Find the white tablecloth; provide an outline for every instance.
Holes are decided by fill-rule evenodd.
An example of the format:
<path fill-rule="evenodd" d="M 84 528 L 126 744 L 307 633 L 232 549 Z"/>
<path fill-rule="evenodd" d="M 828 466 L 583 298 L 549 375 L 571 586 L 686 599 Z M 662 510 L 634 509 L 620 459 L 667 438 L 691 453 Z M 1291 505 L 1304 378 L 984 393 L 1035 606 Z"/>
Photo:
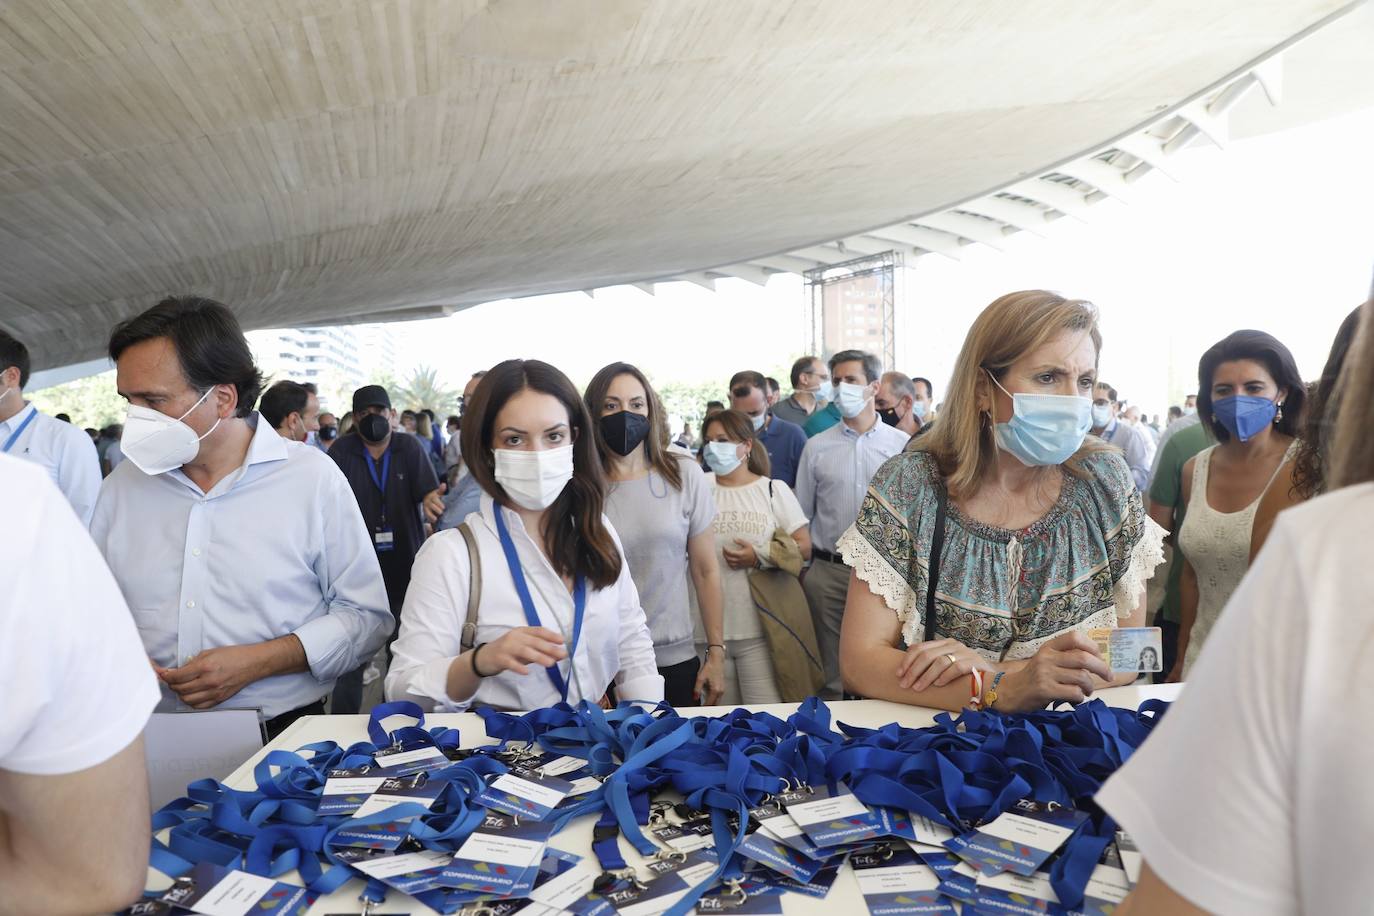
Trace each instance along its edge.
<path fill-rule="evenodd" d="M 294 750 L 309 743 L 331 740 L 345 746 L 354 742 L 367 740 L 367 715 L 350 716 L 310 716 L 298 720 L 232 774 L 225 784 L 238 789 L 254 789 L 253 766 L 271 750 Z M 932 725 L 938 711 L 882 701 L 865 700 L 829 703 L 834 721 L 873 729 L 894 722 L 910 728 Z M 866 913 L 857 885 L 847 865 L 841 871 L 829 896 L 822 900 L 795 894 L 784 895 L 784 912 L 789 916 L 807 914 Z M 1177 699 L 1181 684 L 1110 689 L 1095 695 L 1109 705 L 1134 709 L 1147 698 Z M 472 713 L 427 715 L 426 728 L 438 725 L 459 729 L 462 747 L 494 743 L 486 736 L 481 719 Z M 586 857 L 587 867 L 600 871 L 590 853 L 593 818 L 588 817 L 571 824 L 553 838 L 551 846 Z M 309 910 L 310 916 L 360 911 L 357 897 L 364 885 L 358 879 L 318 902 Z M 434 911 L 393 890 L 385 903 L 372 910 L 376 913 L 430 914 Z M 792 703 L 748 707 L 757 711 L 767 711 L 784 719 L 796 709 Z M 733 707 L 711 707 L 698 710 L 683 710 L 683 715 L 722 715 Z M 641 861 L 627 843 L 620 843 L 630 863 Z M 294 882 L 294 874 L 281 879 Z"/>

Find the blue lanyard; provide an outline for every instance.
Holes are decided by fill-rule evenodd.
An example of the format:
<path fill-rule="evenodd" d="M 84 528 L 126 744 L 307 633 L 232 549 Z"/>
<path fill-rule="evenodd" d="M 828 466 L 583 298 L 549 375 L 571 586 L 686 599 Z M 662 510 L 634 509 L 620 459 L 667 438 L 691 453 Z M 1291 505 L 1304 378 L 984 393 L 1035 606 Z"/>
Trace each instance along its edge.
<path fill-rule="evenodd" d="M 496 505 L 495 512 L 497 532 L 529 627 L 540 627 L 541 622 L 528 587 L 514 544 L 503 516 L 503 509 Z M 584 576 L 578 575 L 574 581 L 574 619 L 572 640 L 568 653 L 571 674 L 582 630 L 586 607 L 586 582 Z M 569 687 L 556 664 L 545 669 L 549 678 L 562 700 L 567 702 Z"/>
<path fill-rule="evenodd" d="M 32 409 L 26 418 L 8 438 L 0 449 L 0 453 L 8 453 L 20 436 L 37 415 L 37 409 Z"/>
<path fill-rule="evenodd" d="M 381 493 L 385 501 L 386 484 L 389 478 L 389 470 L 391 458 L 391 451 L 389 446 L 383 457 L 380 467 L 380 478 L 378 472 L 377 463 L 366 450 L 364 454 L 371 479 Z"/>

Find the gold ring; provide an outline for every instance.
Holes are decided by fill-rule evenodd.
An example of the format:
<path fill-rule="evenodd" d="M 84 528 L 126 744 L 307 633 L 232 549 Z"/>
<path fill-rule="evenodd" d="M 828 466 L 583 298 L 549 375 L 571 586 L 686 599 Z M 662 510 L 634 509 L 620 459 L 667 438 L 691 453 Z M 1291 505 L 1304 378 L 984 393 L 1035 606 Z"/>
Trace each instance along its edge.
<path fill-rule="evenodd" d="M 950 653 L 945 656 L 949 660 L 951 665 L 957 664 L 957 660 L 954 654 Z"/>

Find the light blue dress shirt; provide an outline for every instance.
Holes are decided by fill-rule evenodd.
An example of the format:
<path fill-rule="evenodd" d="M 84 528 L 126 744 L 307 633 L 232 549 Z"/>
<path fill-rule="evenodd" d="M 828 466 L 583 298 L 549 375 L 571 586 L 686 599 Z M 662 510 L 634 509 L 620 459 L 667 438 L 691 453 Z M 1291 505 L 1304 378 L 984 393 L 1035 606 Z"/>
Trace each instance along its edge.
<path fill-rule="evenodd" d="M 1123 422 L 1115 417 L 1101 435 L 1103 440 L 1121 449 L 1124 454 L 1133 479 L 1141 493 L 1148 493 L 1151 476 L 1151 468 L 1156 452 L 1154 440 L 1140 428 Z"/>
<path fill-rule="evenodd" d="M 254 413 L 248 421 L 255 429 L 243 466 L 205 493 L 179 468 L 151 477 L 126 460 L 103 483 L 90 530 L 118 582 L 150 658 L 162 666 L 179 667 L 205 649 L 259 643 L 294 633 L 305 649 L 309 671 L 269 677 L 249 685 L 221 705 L 225 708 L 259 707 L 266 719 L 314 702 L 330 693 L 338 677 L 361 666 L 384 643 L 394 626 L 376 554 L 348 482 L 335 463 L 316 448 L 283 439 Z M 161 712 L 188 709 L 164 684 Z"/>
<path fill-rule="evenodd" d="M 0 421 L 0 448 L 23 427 L 8 451 L 11 456 L 35 463 L 42 466 L 67 499 L 83 524 L 89 525 L 101 482 L 101 470 L 99 457 L 89 436 L 80 428 L 44 414 L 31 404 L 27 404 L 16 415 L 6 421 Z"/>
<path fill-rule="evenodd" d="M 876 419 L 874 425 L 864 433 L 857 433 L 843 421 L 808 439 L 800 460 L 795 491 L 803 512 L 810 520 L 810 529 L 813 545 L 833 554 L 838 540 L 855 521 L 870 482 L 880 466 L 888 459 L 902 451 L 911 438 L 905 433 Z"/>

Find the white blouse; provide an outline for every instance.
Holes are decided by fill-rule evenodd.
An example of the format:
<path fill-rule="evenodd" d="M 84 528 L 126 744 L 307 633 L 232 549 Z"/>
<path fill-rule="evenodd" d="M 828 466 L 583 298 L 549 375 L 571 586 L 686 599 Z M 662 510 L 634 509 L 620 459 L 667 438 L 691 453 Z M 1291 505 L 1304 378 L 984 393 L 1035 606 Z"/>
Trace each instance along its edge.
<path fill-rule="evenodd" d="M 389 700 L 405 699 L 436 711 L 460 711 L 474 705 L 488 705 L 504 709 L 529 710 L 553 705 L 561 700 L 545 670 L 532 664 L 526 676 L 508 670 L 482 680 L 477 692 L 466 701 L 451 700 L 445 691 L 450 663 L 462 652 L 461 635 L 466 616 L 469 590 L 469 556 L 460 531 L 451 528 L 429 537 L 415 559 L 385 691 Z M 588 591 L 583 627 L 570 675 L 568 659 L 558 665 L 569 687 L 568 702 L 599 702 L 613 678 L 619 699 L 653 704 L 664 698 L 663 680 L 657 670 L 653 645 L 628 565 L 623 562 L 620 575 L 611 587 Z M 572 594 L 511 509 L 499 509 L 488 494 L 482 494 L 480 510 L 466 519 L 476 538 L 482 577 L 476 643 L 490 643 L 515 628 L 528 626 L 498 535 L 494 512 L 502 510 L 542 626 L 562 633 L 567 647 L 571 643 L 574 613 Z M 620 541 L 609 521 L 602 519 L 620 550 Z"/>

